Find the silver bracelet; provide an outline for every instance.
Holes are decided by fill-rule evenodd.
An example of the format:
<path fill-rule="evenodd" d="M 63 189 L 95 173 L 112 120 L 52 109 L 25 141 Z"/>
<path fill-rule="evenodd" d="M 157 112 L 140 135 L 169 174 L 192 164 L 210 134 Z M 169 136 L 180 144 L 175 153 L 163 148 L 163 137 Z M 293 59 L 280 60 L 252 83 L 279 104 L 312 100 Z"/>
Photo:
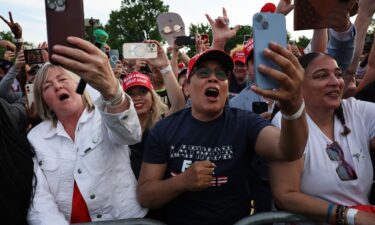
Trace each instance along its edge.
<path fill-rule="evenodd" d="M 124 93 L 122 88 L 121 85 L 120 86 L 118 81 L 118 91 L 114 97 L 108 100 L 104 100 L 104 97 L 103 99 L 104 103 L 108 106 L 111 107 L 116 106 L 121 103 L 124 99 Z"/>
<path fill-rule="evenodd" d="M 169 66 L 164 67 L 166 68 L 160 69 L 160 73 L 163 75 L 165 75 L 167 73 L 172 71 L 172 69 L 171 65 L 167 65 Z"/>
<path fill-rule="evenodd" d="M 305 108 L 305 104 L 304 101 L 303 101 L 301 106 L 299 110 L 292 115 L 289 116 L 282 113 L 281 114 L 283 119 L 291 121 L 300 118 Z"/>

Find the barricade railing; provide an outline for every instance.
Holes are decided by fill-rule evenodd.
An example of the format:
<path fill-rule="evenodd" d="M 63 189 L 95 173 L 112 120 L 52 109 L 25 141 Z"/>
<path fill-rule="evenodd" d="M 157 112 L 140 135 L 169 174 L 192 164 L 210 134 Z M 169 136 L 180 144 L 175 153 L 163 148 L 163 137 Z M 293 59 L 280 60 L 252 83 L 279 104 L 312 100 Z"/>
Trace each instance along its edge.
<path fill-rule="evenodd" d="M 286 222 L 317 222 L 312 219 L 301 215 L 295 214 L 288 212 L 278 211 L 280 212 L 267 212 L 257 213 L 253 215 L 245 217 L 234 224 L 235 225 L 261 225 L 269 223 Z M 74 225 L 167 225 L 164 223 L 156 220 L 143 218 L 134 218 L 132 219 L 126 219 L 110 221 L 102 221 L 86 223 L 80 223 Z"/>
<path fill-rule="evenodd" d="M 295 214 L 288 212 L 278 211 L 280 212 L 267 212 L 257 213 L 251 216 L 248 216 L 240 220 L 233 225 L 260 225 L 268 223 L 274 223 L 281 222 L 279 223 L 286 222 L 317 222 L 312 219 L 301 215 Z"/>
<path fill-rule="evenodd" d="M 165 223 L 155 220 L 151 219 L 141 218 L 133 218 L 131 219 L 127 219 L 108 221 L 101 221 L 95 222 L 83 223 L 73 224 L 76 225 L 166 225 Z"/>

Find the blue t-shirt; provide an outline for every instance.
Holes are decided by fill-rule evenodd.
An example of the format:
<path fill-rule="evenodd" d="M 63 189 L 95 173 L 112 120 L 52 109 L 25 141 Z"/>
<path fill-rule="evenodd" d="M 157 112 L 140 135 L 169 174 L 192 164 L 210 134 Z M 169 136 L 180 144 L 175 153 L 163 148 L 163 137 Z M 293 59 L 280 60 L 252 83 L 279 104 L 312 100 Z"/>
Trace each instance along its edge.
<path fill-rule="evenodd" d="M 205 122 L 194 119 L 189 108 L 178 112 L 159 122 L 151 131 L 146 142 L 143 160 L 148 163 L 157 164 L 168 164 L 165 177 L 167 179 L 187 169 L 194 161 L 209 160 L 216 164 L 213 180 L 210 187 L 201 191 L 183 193 L 166 205 L 167 224 L 190 225 L 229 225 L 248 215 L 250 211 L 250 204 L 246 187 L 249 171 L 251 158 L 255 150 L 255 146 L 258 134 L 265 127 L 271 124 L 262 119 L 259 115 L 233 108 L 225 107 L 222 115 L 213 121 Z"/>

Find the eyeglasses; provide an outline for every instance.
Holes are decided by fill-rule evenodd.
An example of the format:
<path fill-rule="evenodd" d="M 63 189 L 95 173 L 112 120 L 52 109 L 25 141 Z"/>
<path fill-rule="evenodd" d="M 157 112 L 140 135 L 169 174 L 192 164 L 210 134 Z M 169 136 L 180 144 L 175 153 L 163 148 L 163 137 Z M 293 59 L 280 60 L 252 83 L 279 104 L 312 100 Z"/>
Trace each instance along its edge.
<path fill-rule="evenodd" d="M 212 70 L 211 68 L 205 67 L 203 68 L 199 68 L 192 73 L 192 74 L 196 74 L 198 78 L 208 78 L 213 72 L 218 80 L 224 81 L 228 79 L 227 73 L 223 70 L 222 69 L 218 69 Z"/>
<path fill-rule="evenodd" d="M 147 94 L 148 90 L 147 88 L 139 86 L 134 86 L 136 87 L 132 87 L 127 90 L 126 89 L 126 93 L 131 97 L 140 96 L 145 96 Z"/>
<path fill-rule="evenodd" d="M 327 146 L 326 150 L 330 160 L 335 161 L 339 161 L 340 165 L 337 167 L 336 171 L 340 179 L 344 181 L 357 179 L 357 177 L 356 173 L 349 163 L 344 159 L 344 155 L 343 151 L 338 142 L 334 141 L 332 144 L 328 145 Z"/>

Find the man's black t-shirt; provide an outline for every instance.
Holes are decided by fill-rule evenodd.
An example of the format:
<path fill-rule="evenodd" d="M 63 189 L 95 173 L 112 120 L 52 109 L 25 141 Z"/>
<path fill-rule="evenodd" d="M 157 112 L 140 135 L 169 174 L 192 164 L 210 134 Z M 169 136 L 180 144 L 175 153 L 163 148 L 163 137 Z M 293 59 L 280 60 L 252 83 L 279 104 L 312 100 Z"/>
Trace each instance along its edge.
<path fill-rule="evenodd" d="M 246 187 L 249 176 L 250 161 L 254 152 L 257 136 L 264 127 L 269 126 L 269 123 L 256 114 L 232 108 L 225 107 L 222 115 L 213 121 L 207 122 L 198 121 L 192 116 L 190 108 L 178 112 L 159 122 L 151 131 L 145 144 L 145 150 L 143 160 L 148 163 L 159 164 L 168 163 L 165 179 L 175 176 L 188 168 L 194 161 L 209 160 L 217 165 L 214 171 L 214 178 L 211 182 L 211 187 L 201 191 L 183 193 L 166 205 L 167 223 L 182 225 L 229 225 L 248 215 L 250 211 L 250 204 Z"/>
<path fill-rule="evenodd" d="M 241 84 L 238 83 L 233 73 L 232 75 L 229 79 L 229 97 L 230 99 L 238 94 L 247 86 L 247 82 L 245 82 Z"/>

